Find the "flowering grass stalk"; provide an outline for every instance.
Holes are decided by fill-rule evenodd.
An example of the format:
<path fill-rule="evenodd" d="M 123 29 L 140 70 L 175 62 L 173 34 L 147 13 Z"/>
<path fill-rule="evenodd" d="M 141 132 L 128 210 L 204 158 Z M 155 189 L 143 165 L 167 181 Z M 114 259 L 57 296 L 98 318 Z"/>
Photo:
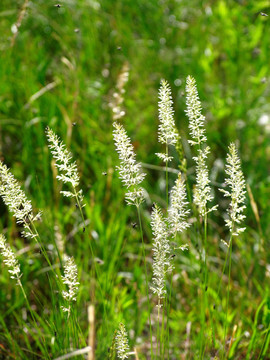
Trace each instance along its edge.
<path fill-rule="evenodd" d="M 119 328 L 116 334 L 115 343 L 117 354 L 118 358 L 122 360 L 128 358 L 129 347 L 128 342 L 128 337 L 124 324 L 120 323 L 119 326 Z"/>
<path fill-rule="evenodd" d="M 24 230 L 22 231 L 22 235 L 26 238 L 35 239 L 38 244 L 43 255 L 51 269 L 55 275 L 55 272 L 49 259 L 46 251 L 41 241 L 37 230 L 34 222 L 41 218 L 41 214 L 40 210 L 36 215 L 34 215 L 32 205 L 30 200 L 28 200 L 25 194 L 11 172 L 4 163 L 0 159 L 0 194 L 5 204 L 16 219 L 17 224 L 22 225 Z"/>
<path fill-rule="evenodd" d="M 0 235 L 0 251 L 2 255 L 4 260 L 3 261 L 5 265 L 9 268 L 8 272 L 11 274 L 10 277 L 11 279 L 15 279 L 20 287 L 22 287 L 22 285 L 20 279 L 22 275 L 21 273 L 20 266 L 16 257 L 13 251 L 10 246 L 6 243 L 6 241 L 5 237 L 1 234 Z M 23 290 L 24 295 L 25 297 L 25 294 Z"/>
<path fill-rule="evenodd" d="M 214 199 L 211 193 L 209 174 L 206 162 L 210 149 L 206 144 L 207 138 L 205 134 L 205 118 L 201 111 L 202 109 L 196 85 L 196 80 L 191 76 L 187 76 L 186 87 L 187 96 L 186 100 L 187 108 L 186 113 L 189 119 L 189 128 L 191 137 L 190 144 L 197 147 L 197 156 L 193 157 L 196 164 L 196 182 L 194 192 L 194 202 L 198 209 L 199 215 L 203 218 L 204 228 L 204 234 L 202 237 L 201 264 L 203 269 L 202 276 L 202 292 L 203 294 L 201 312 L 201 336 L 200 359 L 202 359 L 204 350 L 203 350 L 205 323 L 206 319 L 205 318 L 206 306 L 207 298 L 206 293 L 208 273 L 207 260 L 207 214 L 212 211 L 217 209 L 217 205 L 210 208 L 206 205 Z"/>
<path fill-rule="evenodd" d="M 25 194 L 16 180 L 13 175 L 4 163 L 0 159 L 0 194 L 5 204 L 16 219 L 17 224 L 22 225 L 24 229 L 22 233 L 23 236 L 29 238 L 33 238 L 37 241 L 38 233 L 30 226 L 37 220 L 41 218 L 41 211 L 34 215 L 32 205 L 30 200 L 28 200 Z"/>
<path fill-rule="evenodd" d="M 84 224 L 85 224 L 84 215 L 83 217 L 82 208 L 84 207 L 83 200 L 83 194 L 81 189 L 78 189 L 80 179 L 78 170 L 76 162 L 73 162 L 72 158 L 72 154 L 66 149 L 66 147 L 59 137 L 47 126 L 46 130 L 46 134 L 48 139 L 49 145 L 52 155 L 56 162 L 55 165 L 59 171 L 59 175 L 57 175 L 57 179 L 65 184 L 70 184 L 71 190 L 60 191 L 61 194 L 66 197 L 75 198 L 78 207 L 79 207 Z"/>
<path fill-rule="evenodd" d="M 154 241 L 153 242 L 153 271 L 152 286 L 150 287 L 154 294 L 157 294 L 158 300 L 157 309 L 158 307 L 157 332 L 157 336 L 161 357 L 162 351 L 162 340 L 165 340 L 161 334 L 160 327 L 160 310 L 162 306 L 162 299 L 167 295 L 166 286 L 166 275 L 173 270 L 171 254 L 171 248 L 169 240 L 169 236 L 168 227 L 166 222 L 163 216 L 160 208 L 156 205 L 154 205 L 151 216 L 151 224 Z M 163 309 L 162 332 L 164 329 L 164 311 Z"/>
<path fill-rule="evenodd" d="M 169 156 L 169 145 L 175 146 L 179 138 L 179 135 L 176 128 L 174 118 L 173 101 L 172 99 L 170 86 L 166 80 L 161 80 L 161 83 L 159 91 L 159 101 L 158 105 L 159 111 L 158 141 L 162 144 L 165 144 L 166 148 L 165 153 L 155 153 L 166 165 L 166 190 L 167 208 L 168 206 L 168 196 L 169 198 L 168 189 L 168 163 L 174 158 L 171 156 Z"/>
<path fill-rule="evenodd" d="M 151 349 L 151 356 L 153 359 L 152 333 L 152 329 L 150 311 L 150 303 L 148 289 L 148 280 L 146 264 L 145 248 L 143 236 L 140 207 L 141 204 L 144 200 L 144 189 L 139 186 L 144 179 L 146 174 L 141 172 L 141 163 L 136 162 L 136 155 L 134 151 L 134 148 L 129 137 L 128 136 L 126 131 L 122 125 L 116 122 L 113 123 L 114 129 L 113 134 L 116 150 L 118 153 L 120 161 L 120 166 L 116 166 L 119 172 L 119 176 L 122 182 L 127 189 L 129 189 L 125 196 L 128 205 L 135 205 L 137 209 L 138 220 L 140 229 L 140 234 L 142 245 L 142 252 L 144 261 L 144 265 L 146 284 L 146 288 L 149 312 L 150 335 Z"/>
<path fill-rule="evenodd" d="M 245 192 L 246 194 L 245 185 L 245 181 L 243 173 L 241 169 L 241 163 L 234 143 L 229 144 L 229 152 L 227 156 L 227 163 L 225 168 L 225 172 L 228 176 L 225 180 L 225 185 L 229 187 L 229 190 L 221 189 L 219 190 L 223 192 L 225 197 L 229 197 L 231 200 L 227 211 L 228 215 L 228 219 L 225 219 L 225 224 L 230 230 L 230 238 L 228 246 L 228 251 L 226 256 L 225 265 L 226 265 L 228 253 L 229 255 L 229 260 L 228 281 L 226 303 L 226 317 L 224 333 L 223 350 L 223 357 L 225 356 L 226 352 L 225 346 L 227 333 L 227 327 L 228 311 L 230 291 L 231 269 L 232 248 L 232 244 L 233 236 L 239 236 L 246 228 L 238 226 L 243 222 L 246 216 L 242 213 L 246 207 L 244 204 L 245 200 Z"/>
<path fill-rule="evenodd" d="M 9 244 L 8 245 L 5 238 L 1 233 L 0 235 L 0 252 L 2 255 L 4 264 L 9 268 L 8 271 L 10 274 L 10 278 L 16 280 L 16 283 L 20 288 L 24 297 L 27 307 L 30 313 L 36 327 L 37 330 L 39 328 L 38 327 L 32 310 L 30 305 L 26 294 L 22 284 L 21 282 L 21 278 L 23 274 L 21 272 L 20 265 L 12 249 Z M 43 341 L 46 349 L 46 345 L 43 338 Z"/>
<path fill-rule="evenodd" d="M 176 238 L 176 234 L 181 232 L 187 229 L 190 225 L 186 219 L 190 212 L 190 210 L 186 208 L 188 204 L 185 183 L 185 181 L 180 172 L 175 182 L 175 184 L 172 189 L 170 193 L 170 206 L 168 210 L 168 216 L 169 230 L 172 235 Z"/>
<path fill-rule="evenodd" d="M 125 196 L 128 205 L 134 205 L 138 207 L 144 200 L 144 190 L 138 185 L 142 182 L 146 175 L 141 170 L 141 164 L 136 161 L 136 157 L 133 146 L 130 139 L 127 134 L 126 131 L 122 125 L 114 121 L 113 127 L 114 125 L 113 137 L 115 142 L 115 146 L 118 153 L 121 164 L 117 168 L 119 172 L 119 176 L 123 184 L 128 190 Z"/>
<path fill-rule="evenodd" d="M 155 153 L 159 158 L 166 163 L 166 164 L 172 160 L 172 157 L 168 155 L 168 145 L 176 145 L 179 136 L 176 129 L 175 125 L 174 116 L 173 103 L 170 86 L 166 80 L 161 80 L 161 85 L 159 91 L 159 101 L 158 105 L 159 111 L 159 120 L 160 122 L 158 128 L 158 141 L 162 144 L 166 144 L 166 153 Z"/>
<path fill-rule="evenodd" d="M 78 287 L 79 284 L 78 279 L 78 273 L 77 266 L 75 263 L 74 259 L 71 257 L 66 257 L 64 266 L 64 276 L 62 276 L 62 279 L 63 283 L 67 285 L 68 289 L 68 291 L 62 291 L 62 295 L 64 299 L 68 302 L 68 306 L 63 306 L 61 307 L 63 311 L 68 313 L 68 318 L 70 315 L 71 307 L 71 303 L 75 301 L 76 301 L 77 297 Z"/>

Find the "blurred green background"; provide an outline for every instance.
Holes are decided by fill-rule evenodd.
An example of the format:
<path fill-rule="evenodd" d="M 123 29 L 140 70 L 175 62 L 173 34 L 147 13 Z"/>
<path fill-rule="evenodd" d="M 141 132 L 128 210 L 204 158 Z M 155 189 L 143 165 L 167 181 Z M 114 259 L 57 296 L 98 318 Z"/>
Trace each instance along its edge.
<path fill-rule="evenodd" d="M 217 201 L 220 205 L 219 211 L 211 216 L 213 244 L 212 255 L 222 258 L 224 251 L 219 248 L 219 240 L 227 236 L 222 219 L 226 206 L 217 190 L 224 178 L 223 167 L 228 145 L 232 140 L 237 143 L 245 177 L 251 190 L 247 199 L 247 231 L 239 242 L 235 262 L 242 266 L 242 273 L 236 270 L 234 275 L 239 287 L 238 296 L 231 301 L 238 307 L 240 299 L 245 298 L 241 311 L 247 315 L 239 329 L 250 331 L 255 309 L 269 289 L 269 273 L 265 269 L 270 260 L 269 244 L 270 228 L 270 79 L 269 72 L 270 46 L 269 37 L 270 1 L 220 0 L 216 1 L 180 0 L 74 0 L 58 1 L 44 0 L 28 1 L 0 0 L 0 156 L 23 186 L 36 209 L 42 209 L 44 213 L 43 222 L 39 225 L 46 244 L 50 246 L 52 237 L 62 239 L 65 251 L 74 256 L 80 267 L 82 289 L 79 301 L 82 328 L 86 332 L 86 303 L 94 298 L 97 308 L 97 329 L 102 321 L 102 310 L 99 299 L 100 294 L 91 295 L 91 257 L 87 241 L 79 230 L 82 225 L 77 209 L 59 194 L 60 186 L 56 181 L 44 131 L 47 124 L 62 138 L 76 159 L 81 177 L 81 186 L 85 195 L 85 211 L 96 257 L 101 261 L 100 267 L 105 291 L 108 297 L 108 321 L 112 328 L 103 339 L 111 339 L 113 330 L 119 321 L 124 319 L 135 332 L 131 341 L 136 342 L 136 336 L 148 337 L 144 331 L 147 315 L 138 304 L 145 295 L 142 271 L 134 257 L 138 252 L 139 237 L 138 228 L 131 226 L 136 220 L 136 210 L 126 206 L 122 187 L 115 169 L 118 159 L 114 149 L 112 134 L 113 113 L 112 108 L 123 72 L 129 72 L 128 80 L 123 86 L 121 109 L 126 113 L 120 120 L 131 138 L 139 161 L 143 162 L 148 175 L 144 183 L 149 196 L 144 208 L 143 224 L 146 243 L 151 243 L 151 230 L 149 226 L 149 213 L 153 200 L 165 205 L 164 186 L 165 172 L 149 169 L 148 164 L 162 166 L 155 153 L 162 150 L 157 141 L 158 113 L 158 90 L 162 77 L 171 84 L 177 127 L 181 136 L 191 185 L 194 177 L 193 155 L 188 144 L 188 123 L 185 114 L 185 79 L 190 74 L 196 79 L 206 121 L 208 144 L 211 148 L 209 166 Z M 193 321 L 192 302 L 196 302 L 196 291 L 181 284 L 183 300 L 172 316 L 174 330 L 179 334 L 184 333 L 186 321 Z M 50 289 L 43 289 L 44 279 L 38 275 L 43 262 L 31 248 L 28 260 L 21 256 L 20 260 L 23 264 L 25 281 L 29 285 L 36 279 L 36 288 L 49 293 Z M 20 238 L 16 224 L 4 205 L 0 201 L 1 227 L 12 245 L 21 250 L 28 242 Z M 12 284 L 4 284 L 10 287 L 8 301 L 4 291 L 0 290 L 2 311 L 7 322 L 13 324 L 8 309 L 14 299 Z M 188 255 L 183 255 L 184 259 L 178 262 L 179 269 L 193 275 Z M 170 174 L 170 187 L 176 175 Z M 172 166 L 178 168 L 177 157 Z M 193 300 L 186 304 L 190 296 Z"/>

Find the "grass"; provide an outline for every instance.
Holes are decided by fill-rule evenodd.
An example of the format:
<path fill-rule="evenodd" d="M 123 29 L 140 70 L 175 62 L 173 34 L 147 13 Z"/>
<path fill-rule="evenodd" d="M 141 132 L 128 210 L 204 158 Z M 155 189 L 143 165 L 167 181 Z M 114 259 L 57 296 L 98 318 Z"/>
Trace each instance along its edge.
<path fill-rule="evenodd" d="M 195 179 L 193 153 L 188 144 L 188 124 L 185 114 L 185 80 L 188 74 L 195 76 L 207 121 L 206 132 L 211 151 L 208 164 L 216 201 L 220 204 L 218 211 L 208 216 L 207 239 L 208 278 L 205 344 L 204 359 L 222 358 L 228 275 L 228 266 L 222 276 L 227 250 L 220 240 L 230 238 L 222 220 L 228 203 L 217 190 L 224 181 L 223 165 L 229 142 L 237 141 L 243 171 L 250 190 L 247 195 L 246 232 L 232 243 L 231 285 L 226 342 L 228 359 L 268 359 L 270 337 L 269 251 L 270 219 L 269 202 L 270 190 L 269 167 L 270 159 L 269 136 L 269 17 L 261 16 L 259 12 L 270 13 L 269 1 L 153 1 L 62 1 L 60 10 L 51 2 L 43 0 L 29 3 L 13 46 L 11 28 L 17 21 L 24 2 L 2 0 L 0 6 L 0 79 L 0 157 L 20 182 L 35 209 L 43 209 L 42 221 L 37 227 L 50 260 L 59 276 L 63 273 L 56 249 L 73 257 L 78 267 L 80 286 L 73 317 L 68 320 L 61 312 L 62 301 L 59 286 L 35 242 L 20 237 L 20 230 L 2 202 L 0 206 L 0 228 L 17 254 L 23 274 L 21 281 L 39 327 L 35 327 L 21 291 L 10 279 L 4 264 L 0 276 L 0 356 L 4 359 L 22 359 L 55 358 L 88 345 L 89 327 L 87 309 L 91 303 L 95 310 L 95 355 L 97 360 L 108 356 L 114 333 L 121 321 L 126 325 L 131 352 L 136 347 L 139 359 L 151 359 L 149 317 L 140 230 L 136 209 L 125 205 L 122 187 L 115 168 L 118 163 L 112 136 L 112 112 L 109 106 L 123 65 L 129 64 L 129 79 L 125 86 L 123 107 L 127 113 L 121 120 L 132 140 L 139 161 L 143 162 L 147 177 L 143 183 L 150 197 L 140 209 L 148 277 L 151 277 L 152 237 L 150 223 L 150 213 L 153 201 L 166 210 L 166 169 L 154 154 L 163 150 L 157 139 L 158 118 L 157 101 L 160 79 L 164 78 L 171 84 L 177 125 L 187 163 L 187 175 L 190 200 Z M 175 251 L 172 287 L 168 281 L 167 288 L 171 292 L 169 345 L 170 359 L 198 359 L 201 346 L 201 279 L 198 241 L 203 235 L 201 222 L 193 215 L 193 225 L 177 242 L 190 242 L 190 251 Z M 48 124 L 61 137 L 77 162 L 86 205 L 83 209 L 87 225 L 85 233 L 80 213 L 74 202 L 59 195 L 62 186 L 56 179 L 56 173 L 48 148 L 44 130 Z M 177 175 L 168 169 L 168 188 L 172 187 Z M 155 297 L 151 293 L 152 319 L 156 319 Z M 168 166 L 177 169 L 181 160 L 175 151 L 175 160 Z M 95 267 L 99 277 L 92 275 Z"/>

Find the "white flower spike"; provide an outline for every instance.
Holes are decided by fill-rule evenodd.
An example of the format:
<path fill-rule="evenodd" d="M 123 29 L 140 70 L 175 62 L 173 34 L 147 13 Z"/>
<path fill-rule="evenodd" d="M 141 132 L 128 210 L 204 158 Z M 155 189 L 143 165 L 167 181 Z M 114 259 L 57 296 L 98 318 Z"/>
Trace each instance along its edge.
<path fill-rule="evenodd" d="M 245 228 L 237 227 L 246 217 L 243 212 L 246 207 L 244 204 L 245 200 L 245 187 L 246 187 L 243 173 L 241 169 L 241 163 L 237 153 L 236 147 L 234 143 L 231 143 L 229 147 L 229 152 L 227 156 L 227 162 L 225 172 L 228 176 L 225 180 L 225 184 L 231 189 L 229 190 L 220 189 L 221 192 L 223 192 L 225 197 L 230 197 L 231 199 L 230 205 L 227 211 L 230 218 L 225 220 L 226 226 L 228 226 L 233 235 L 237 236 L 246 229 Z"/>
<path fill-rule="evenodd" d="M 146 174 L 141 172 L 141 164 L 136 161 L 136 157 L 133 146 L 130 139 L 127 134 L 124 128 L 120 123 L 114 122 L 114 128 L 113 135 L 117 152 L 118 152 L 120 161 L 120 166 L 116 167 L 119 171 L 119 176 L 123 183 L 125 187 L 130 190 L 126 193 L 126 200 L 129 205 L 134 205 L 139 206 L 144 199 L 144 189 L 138 186 L 143 180 Z"/>
<path fill-rule="evenodd" d="M 66 148 L 66 147 L 57 135 L 48 127 L 46 129 L 46 133 L 51 151 L 53 157 L 56 161 L 56 166 L 61 174 L 57 175 L 57 179 L 61 181 L 65 184 L 67 183 L 71 184 L 73 191 L 61 191 L 62 195 L 68 197 L 76 197 L 78 201 L 82 204 L 83 198 L 82 190 L 77 190 L 79 184 L 79 180 L 80 180 L 76 162 L 72 162 L 72 155 Z"/>
<path fill-rule="evenodd" d="M 172 99 L 170 86 L 166 80 L 161 80 L 161 85 L 159 91 L 159 100 L 160 100 L 158 105 L 159 109 L 159 121 L 160 121 L 158 129 L 158 141 L 163 144 L 166 144 L 167 149 L 169 145 L 175 145 L 177 142 L 179 136 L 176 129 L 174 118 L 173 101 Z M 166 163 L 172 160 L 173 158 L 167 154 L 161 153 L 155 153 L 159 158 Z"/>
<path fill-rule="evenodd" d="M 190 212 L 187 208 L 188 203 L 187 200 L 186 190 L 184 178 L 181 176 L 180 172 L 177 179 L 176 178 L 175 184 L 172 189 L 170 195 L 170 200 L 171 204 L 168 210 L 168 219 L 170 231 L 171 235 L 176 235 L 177 232 L 182 232 L 190 226 L 186 219 Z"/>
<path fill-rule="evenodd" d="M 117 331 L 116 338 L 116 345 L 117 355 L 119 359 L 123 360 L 127 358 L 128 358 L 129 347 L 128 342 L 128 338 L 126 330 L 124 324 L 120 323 L 119 326 L 119 330 Z"/>
<path fill-rule="evenodd" d="M 79 284 L 78 279 L 78 273 L 77 266 L 75 263 L 74 259 L 71 257 L 67 257 L 63 260 L 65 261 L 64 268 L 64 276 L 62 276 L 62 282 L 68 286 L 68 291 L 64 291 L 62 292 L 63 298 L 69 303 L 68 307 L 62 306 L 63 311 L 68 313 L 68 317 L 70 315 L 71 305 L 71 301 L 76 301 L 77 297 L 78 287 Z"/>
<path fill-rule="evenodd" d="M 168 237 L 167 225 L 162 215 L 161 209 L 156 205 L 155 205 L 152 211 L 151 218 L 151 225 L 154 239 L 153 244 L 153 276 L 151 289 L 155 295 L 157 294 L 159 301 L 159 306 L 161 308 L 160 301 L 166 293 L 165 283 L 166 279 L 166 274 L 172 271 L 173 268 L 171 264 L 171 256 L 170 258 L 171 249 Z"/>
<path fill-rule="evenodd" d="M 10 277 L 17 280 L 17 284 L 20 285 L 20 279 L 22 275 L 20 270 L 20 266 L 14 253 L 10 246 L 6 243 L 6 241 L 5 237 L 1 234 L 0 235 L 0 251 L 4 259 L 5 260 L 3 260 L 5 264 L 9 269 Z"/>
<path fill-rule="evenodd" d="M 17 181 L 11 173 L 7 166 L 0 161 L 0 194 L 5 204 L 13 214 L 16 219 L 16 222 L 24 227 L 22 234 L 25 237 L 35 238 L 38 235 L 31 230 L 30 223 L 40 218 L 41 216 L 41 211 L 36 215 L 33 214 L 33 211 L 31 201 L 27 199 L 27 198 Z"/>

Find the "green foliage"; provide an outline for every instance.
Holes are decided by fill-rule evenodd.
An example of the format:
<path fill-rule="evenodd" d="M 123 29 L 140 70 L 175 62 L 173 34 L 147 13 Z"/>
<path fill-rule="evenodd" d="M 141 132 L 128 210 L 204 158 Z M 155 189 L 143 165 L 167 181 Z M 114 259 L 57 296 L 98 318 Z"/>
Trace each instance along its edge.
<path fill-rule="evenodd" d="M 19 27 L 18 23 L 25 0 L 0 0 L 0 159 L 9 167 L 31 201 L 34 211 L 43 210 L 42 221 L 36 225 L 44 248 L 59 280 L 63 274 L 62 257 L 64 253 L 73 256 L 78 267 L 80 286 L 76 305 L 70 319 L 60 311 L 63 301 L 60 294 L 63 289 L 44 258 L 35 242 L 21 237 L 21 229 L 0 199 L 0 229 L 17 254 L 23 275 L 21 281 L 34 315 L 33 320 L 20 289 L 9 279 L 8 272 L 1 262 L 0 289 L 0 358 L 11 359 L 54 358 L 88 345 L 87 305 L 95 305 L 96 359 L 114 358 L 114 354 L 108 351 L 119 323 L 125 323 L 130 339 L 131 352 L 136 347 L 140 359 L 150 358 L 150 347 L 148 309 L 140 230 L 135 210 L 124 203 L 125 192 L 115 170 L 118 161 L 113 142 L 113 114 L 109 103 L 113 100 L 117 82 L 125 62 L 129 65 L 129 79 L 125 86 L 122 106 L 126 114 L 120 119 L 132 139 L 138 162 L 142 162 L 147 175 L 144 185 L 149 196 L 142 210 L 142 224 L 145 244 L 147 273 L 151 273 L 151 246 L 150 212 L 153 201 L 166 208 L 166 192 L 165 169 L 155 154 L 163 150 L 157 140 L 158 120 L 158 89 L 162 77 L 171 85 L 177 129 L 182 139 L 169 167 L 186 169 L 189 201 L 195 180 L 193 153 L 188 143 L 188 126 L 185 114 L 185 79 L 190 73 L 196 80 L 206 121 L 207 142 L 211 148 L 208 164 L 210 180 L 214 186 L 215 198 L 220 205 L 218 211 L 209 215 L 208 238 L 208 255 L 209 269 L 204 359 L 220 357 L 224 330 L 227 276 L 221 276 L 227 249 L 220 239 L 228 240 L 228 234 L 222 218 L 226 211 L 227 203 L 218 192 L 224 178 L 223 166 L 228 144 L 236 141 L 245 178 L 251 190 L 248 196 L 245 225 L 248 229 L 233 244 L 227 343 L 229 359 L 267 359 L 270 339 L 269 270 L 270 204 L 270 179 L 269 175 L 270 153 L 269 137 L 270 129 L 269 37 L 270 1 L 132 0 L 77 0 L 59 1 L 61 8 L 47 0 L 29 1 Z M 195 215 L 192 220 L 195 224 L 176 243 L 190 243 L 190 251 L 175 251 L 172 285 L 165 284 L 172 291 L 169 320 L 170 332 L 170 359 L 199 357 L 200 339 L 201 264 L 199 258 L 201 224 Z M 77 164 L 84 196 L 86 229 L 74 199 L 63 198 L 52 158 L 48 149 L 45 131 L 46 126 L 53 128 L 67 146 Z M 169 190 L 173 185 L 177 175 L 169 170 Z M 217 289 L 222 277 L 222 287 Z M 150 304 L 155 305 L 154 296 Z"/>

